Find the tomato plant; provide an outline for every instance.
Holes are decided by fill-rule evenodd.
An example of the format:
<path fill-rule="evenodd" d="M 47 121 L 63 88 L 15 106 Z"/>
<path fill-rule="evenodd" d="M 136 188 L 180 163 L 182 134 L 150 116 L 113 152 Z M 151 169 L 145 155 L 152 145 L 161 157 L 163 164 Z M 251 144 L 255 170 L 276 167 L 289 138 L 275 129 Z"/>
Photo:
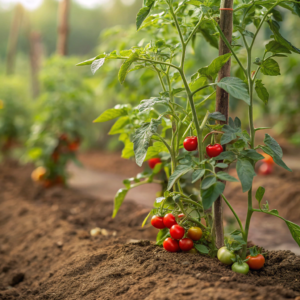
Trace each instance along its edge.
<path fill-rule="evenodd" d="M 37 110 L 27 144 L 28 152 L 27 150 L 28 160 L 32 161 L 39 167 L 43 167 L 44 173 L 42 177 L 37 176 L 41 170 L 40 168 L 36 169 L 32 175 L 33 180 L 40 182 L 45 187 L 51 187 L 57 185 L 64 185 L 68 177 L 66 169 L 67 163 L 71 161 L 79 164 L 76 158 L 76 153 L 82 141 L 89 136 L 89 130 L 86 126 L 86 120 L 89 120 L 92 109 L 92 89 L 85 83 L 81 81 L 82 77 L 72 71 L 70 67 L 74 64 L 74 59 L 70 59 L 54 57 L 45 63 L 41 76 L 42 92 L 36 104 Z"/>
<path fill-rule="evenodd" d="M 26 82 L 21 78 L 15 76 L 11 77 L 2 77 L 0 79 L 2 83 L 0 87 L 0 151 L 3 152 L 8 153 L 14 145 L 23 144 L 28 136 L 30 128 L 32 104 L 29 100 L 29 96 L 27 92 Z M 20 105 L 21 102 L 24 105 Z"/>
<path fill-rule="evenodd" d="M 124 186 L 115 196 L 114 218 L 129 190 L 141 185 L 154 182 L 163 185 L 163 196 L 156 199 L 153 208 L 144 222 L 152 215 L 164 216 L 163 222 L 166 227 L 160 230 L 157 237 L 157 244 L 178 252 L 178 243 L 168 236 L 181 239 L 188 229 L 195 226 L 201 228 L 204 236 L 193 243 L 196 250 L 203 254 L 216 255 L 215 236 L 213 225 L 214 217 L 211 208 L 215 201 L 221 196 L 229 207 L 236 219 L 240 229 L 232 235 L 235 243 L 232 251 L 242 251 L 242 260 L 246 257 L 248 236 L 251 218 L 254 212 L 266 213 L 280 218 L 285 221 L 298 245 L 300 246 L 300 227 L 280 217 L 276 210 L 269 210 L 268 205 L 260 206 L 265 190 L 260 186 L 255 196 L 259 203 L 259 209 L 254 209 L 252 204 L 253 196 L 252 183 L 255 176 L 255 163 L 265 158 L 258 151 L 262 151 L 271 156 L 276 164 L 290 171 L 282 159 L 283 153 L 281 147 L 270 135 L 266 133 L 263 145 L 255 145 L 255 132 L 266 129 L 254 127 L 253 112 L 254 98 L 261 99 L 266 105 L 270 96 L 260 78 L 261 74 L 268 76 L 280 75 L 279 66 L 274 58 L 283 57 L 293 52 L 300 53 L 298 49 L 282 37 L 276 18 L 280 12 L 274 9 L 278 5 L 297 14 L 300 8 L 300 4 L 294 1 L 272 0 L 245 3 L 237 1 L 236 6 L 232 11 L 234 15 L 233 41 L 229 42 L 218 24 L 220 2 L 216 0 L 204 3 L 196 1 L 145 0 L 144 5 L 137 15 L 136 24 L 138 30 L 157 29 L 147 44 L 141 43 L 129 49 L 102 54 L 78 64 L 79 66 L 90 65 L 93 73 L 111 60 L 122 60 L 118 76 L 119 81 L 122 85 L 131 72 L 146 69 L 157 75 L 157 84 L 161 91 L 150 94 L 136 106 L 128 104 L 118 105 L 103 112 L 94 122 L 104 122 L 117 119 L 109 133 L 120 134 L 120 139 L 125 145 L 122 156 L 126 158 L 135 157 L 137 165 L 142 166 L 144 161 L 159 157 L 161 162 L 148 172 L 144 172 L 124 181 Z M 215 38 L 219 36 L 228 48 L 229 52 L 216 58 L 207 66 L 201 66 L 195 74 L 188 73 L 185 65 L 187 53 L 193 51 L 193 42 L 202 35 L 211 45 L 215 45 Z M 227 117 L 219 112 L 209 111 L 204 104 L 213 103 L 217 87 L 227 92 L 232 97 L 244 102 L 248 109 L 250 130 L 245 130 L 239 117 L 229 118 L 227 125 L 219 124 L 227 121 Z M 243 192 L 248 192 L 247 217 L 244 227 L 229 201 L 224 197 L 225 181 L 241 182 Z M 272 32 L 271 40 L 266 44 L 262 58 L 252 59 L 255 41 L 261 29 L 266 23 Z M 236 63 L 238 68 L 234 77 L 217 78 L 218 73 L 232 57 Z M 231 164 L 235 166 L 239 180 L 225 172 Z M 157 179 L 157 175 L 162 169 L 165 173 L 167 181 Z M 212 141 L 205 154 L 205 140 L 210 136 Z M 245 51 L 247 55 L 247 65 L 241 56 Z M 178 235 L 172 232 L 179 227 L 183 229 Z M 250 32 L 248 26 L 253 24 L 255 32 Z M 257 66 L 253 73 L 253 64 Z M 236 268 L 241 268 L 238 262 Z"/>

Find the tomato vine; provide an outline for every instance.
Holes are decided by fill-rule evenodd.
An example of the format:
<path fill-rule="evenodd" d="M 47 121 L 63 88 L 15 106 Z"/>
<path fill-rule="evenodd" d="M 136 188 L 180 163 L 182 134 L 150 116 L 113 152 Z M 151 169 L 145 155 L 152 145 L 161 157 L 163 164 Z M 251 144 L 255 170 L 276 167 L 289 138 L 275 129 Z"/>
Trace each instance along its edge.
<path fill-rule="evenodd" d="M 154 206 L 144 223 L 150 215 L 155 216 L 155 227 L 160 228 L 157 238 L 157 244 L 162 245 L 164 241 L 169 251 L 178 251 L 180 246 L 175 239 L 180 239 L 183 248 L 188 250 L 190 242 L 184 239 L 189 229 L 196 226 L 204 231 L 200 239 L 194 242 L 194 246 L 200 253 L 215 256 L 216 250 L 213 223 L 212 205 L 220 195 L 229 207 L 237 221 L 240 228 L 230 235 L 234 243 L 238 244 L 231 249 L 242 256 L 236 258 L 235 268 L 248 265 L 244 262 L 247 254 L 247 244 L 251 218 L 254 212 L 261 212 L 278 217 L 286 222 L 296 242 L 300 245 L 300 226 L 281 218 L 276 210 L 270 210 L 267 204 L 261 207 L 264 191 L 263 186 L 258 189 L 255 196 L 259 204 L 260 209 L 254 209 L 252 183 L 256 174 L 254 165 L 265 157 L 258 152 L 262 151 L 271 156 L 276 164 L 291 172 L 282 159 L 283 153 L 281 147 L 269 134 L 265 134 L 264 145 L 255 145 L 255 132 L 267 128 L 255 128 L 253 118 L 253 109 L 254 89 L 258 98 L 267 104 L 270 95 L 258 75 L 276 76 L 280 74 L 279 66 L 274 57 L 284 57 L 292 52 L 300 54 L 300 50 L 287 41 L 280 33 L 280 26 L 276 20 L 280 12 L 274 8 L 278 6 L 300 15 L 300 4 L 296 1 L 275 0 L 253 1 L 244 4 L 237 1 L 234 10 L 234 34 L 232 43 L 228 42 L 218 23 L 220 4 L 218 0 L 203 3 L 199 1 L 144 0 L 144 5 L 137 15 L 136 23 L 138 31 L 155 27 L 159 37 L 155 37 L 144 47 L 138 45 L 130 49 L 101 54 L 77 65 L 90 65 L 94 73 L 107 61 L 114 59 L 123 61 L 118 76 L 120 82 L 124 84 L 127 74 L 147 67 L 157 74 L 157 78 L 162 90 L 159 95 L 144 100 L 136 107 L 126 104 L 117 106 L 102 113 L 94 122 L 104 122 L 118 118 L 111 130 L 111 134 L 120 134 L 120 139 L 125 145 L 122 155 L 125 158 L 135 157 L 136 163 L 140 166 L 149 159 L 159 158 L 151 170 L 124 181 L 125 188 L 119 190 L 116 196 L 113 217 L 115 217 L 128 191 L 137 186 L 154 182 L 162 184 L 163 194 L 155 200 Z M 186 54 L 200 33 L 212 46 L 214 37 L 219 35 L 231 52 L 215 58 L 208 66 L 200 68 L 195 74 L 186 74 L 185 66 Z M 244 101 L 248 105 L 249 123 L 250 131 L 244 130 L 240 118 L 230 118 L 228 124 L 220 125 L 217 121 L 226 121 L 225 116 L 217 112 L 202 111 L 202 105 L 214 99 L 215 90 L 217 86 L 229 93 L 231 97 Z M 239 181 L 225 171 L 232 164 L 236 166 L 237 173 L 243 192 L 248 192 L 247 218 L 244 226 L 228 200 L 224 195 L 225 186 L 224 181 Z M 268 25 L 273 34 L 270 41 L 266 44 L 262 58 L 253 59 L 253 49 L 258 35 L 264 24 Z M 227 77 L 217 81 L 218 72 L 233 57 L 240 69 L 235 77 Z M 174 240 L 170 237 L 170 229 L 162 227 L 161 218 L 169 214 L 172 215 L 180 231 Z M 184 142 L 187 136 L 195 136 L 197 140 L 197 149 L 189 142 Z M 205 140 L 211 135 L 213 147 L 208 149 L 205 157 Z M 244 47 L 247 55 L 247 66 L 239 57 Z M 254 33 L 248 30 L 249 25 L 256 29 Z M 164 39 L 166 31 L 171 38 Z M 252 70 L 253 64 L 257 65 L 256 70 Z M 236 43 L 240 38 L 241 44 Z M 226 146 L 225 152 L 222 146 Z"/>

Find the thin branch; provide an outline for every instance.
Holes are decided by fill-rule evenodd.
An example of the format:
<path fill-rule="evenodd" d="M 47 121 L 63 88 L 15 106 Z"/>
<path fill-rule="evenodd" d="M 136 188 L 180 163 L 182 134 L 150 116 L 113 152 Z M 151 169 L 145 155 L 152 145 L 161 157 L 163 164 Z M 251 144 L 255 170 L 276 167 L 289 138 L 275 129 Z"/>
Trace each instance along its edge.
<path fill-rule="evenodd" d="M 241 62 L 238 58 L 231 46 L 227 39 L 223 33 L 221 29 L 217 23 L 216 25 L 217 29 L 219 32 L 222 39 L 226 45 L 230 50 L 237 62 L 240 66 L 247 78 L 247 73 L 245 68 L 243 66 Z"/>
<path fill-rule="evenodd" d="M 194 28 L 192 32 L 188 38 L 185 42 L 185 45 L 188 45 L 189 42 L 192 38 L 196 32 L 200 25 L 203 19 L 203 15 L 204 17 L 203 12 L 200 17 L 199 21 Z"/>
<path fill-rule="evenodd" d="M 206 88 L 212 86 L 214 86 L 218 83 L 213 83 L 203 86 L 192 92 L 192 96 L 193 96 L 198 92 Z"/>
<path fill-rule="evenodd" d="M 236 213 L 226 198 L 223 194 L 221 195 L 225 202 L 232 212 L 236 219 L 238 223 L 243 234 L 244 234 L 244 229 L 242 225 L 241 221 Z"/>

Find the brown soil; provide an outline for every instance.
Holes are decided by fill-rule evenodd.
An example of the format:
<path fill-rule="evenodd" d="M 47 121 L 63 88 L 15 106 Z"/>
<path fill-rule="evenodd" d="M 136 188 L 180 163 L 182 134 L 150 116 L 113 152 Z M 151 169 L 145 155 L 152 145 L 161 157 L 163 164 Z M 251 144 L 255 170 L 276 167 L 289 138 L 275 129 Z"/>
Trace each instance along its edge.
<path fill-rule="evenodd" d="M 115 174 L 123 175 L 127 178 L 137 176 L 135 175 L 143 171 L 143 168 L 138 166 L 133 160 L 124 159 L 121 157 L 121 153 L 116 152 L 114 153 L 101 151 L 88 151 L 90 152 L 80 153 L 77 158 L 81 161 L 84 166 L 93 169 Z"/>
<path fill-rule="evenodd" d="M 288 251 L 270 251 L 267 255 L 267 263 L 261 272 L 252 272 L 246 276 L 234 274 L 229 268 L 222 265 L 215 259 L 199 255 L 178 253 L 174 254 L 168 253 L 148 241 L 134 242 L 130 240 L 146 239 L 153 240 L 157 231 L 150 227 L 142 229 L 140 225 L 147 212 L 142 206 L 137 206 L 130 202 L 125 202 L 116 220 L 111 220 L 112 203 L 92 198 L 73 190 L 57 188 L 43 192 L 30 181 L 31 166 L 20 167 L 15 163 L 11 162 L 1 166 L 0 173 L 0 299 L 156 299 L 300 299 L 300 257 Z M 109 233 L 116 231 L 116 235 L 91 237 L 88 231 L 96 226 L 107 229 Z"/>

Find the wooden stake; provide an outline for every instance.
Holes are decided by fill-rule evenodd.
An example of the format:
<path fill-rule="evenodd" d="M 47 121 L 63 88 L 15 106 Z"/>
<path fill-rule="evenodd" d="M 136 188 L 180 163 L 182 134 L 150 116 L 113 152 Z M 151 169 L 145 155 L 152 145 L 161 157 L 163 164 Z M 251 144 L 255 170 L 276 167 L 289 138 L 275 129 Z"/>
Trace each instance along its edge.
<path fill-rule="evenodd" d="M 13 20 L 11 26 L 8 43 L 7 55 L 6 64 L 6 75 L 10 75 L 14 73 L 15 62 L 17 46 L 19 32 L 22 21 L 23 13 L 23 8 L 20 4 L 16 4 Z"/>
<path fill-rule="evenodd" d="M 66 56 L 67 54 L 67 45 L 69 30 L 68 21 L 70 6 L 70 0 L 62 0 L 59 5 L 58 22 L 58 31 L 57 50 L 57 54 L 62 56 Z"/>
<path fill-rule="evenodd" d="M 39 94 L 39 81 L 38 76 L 41 65 L 42 58 L 43 54 L 43 47 L 41 39 L 41 36 L 39 32 L 32 32 L 29 34 L 30 52 L 31 76 L 32 78 L 32 93 L 34 98 L 36 98 Z"/>
<path fill-rule="evenodd" d="M 221 0 L 220 21 L 220 27 L 230 44 L 232 40 L 233 18 L 233 11 L 231 10 L 233 7 L 233 0 Z M 216 244 L 217 248 L 223 247 L 224 243 L 223 215 L 222 198 L 223 197 L 219 197 L 214 204 L 214 227 L 216 235 Z M 229 94 L 224 90 L 218 87 L 217 86 L 216 99 L 216 110 L 226 116 L 226 122 L 219 122 L 222 124 L 228 124 L 229 106 Z M 229 60 L 221 69 L 218 75 L 218 80 L 219 82 L 222 78 L 230 76 L 231 60 Z M 220 36 L 219 43 L 219 54 L 220 56 L 230 52 L 230 51 Z M 228 10 L 221 10 L 227 8 Z"/>

